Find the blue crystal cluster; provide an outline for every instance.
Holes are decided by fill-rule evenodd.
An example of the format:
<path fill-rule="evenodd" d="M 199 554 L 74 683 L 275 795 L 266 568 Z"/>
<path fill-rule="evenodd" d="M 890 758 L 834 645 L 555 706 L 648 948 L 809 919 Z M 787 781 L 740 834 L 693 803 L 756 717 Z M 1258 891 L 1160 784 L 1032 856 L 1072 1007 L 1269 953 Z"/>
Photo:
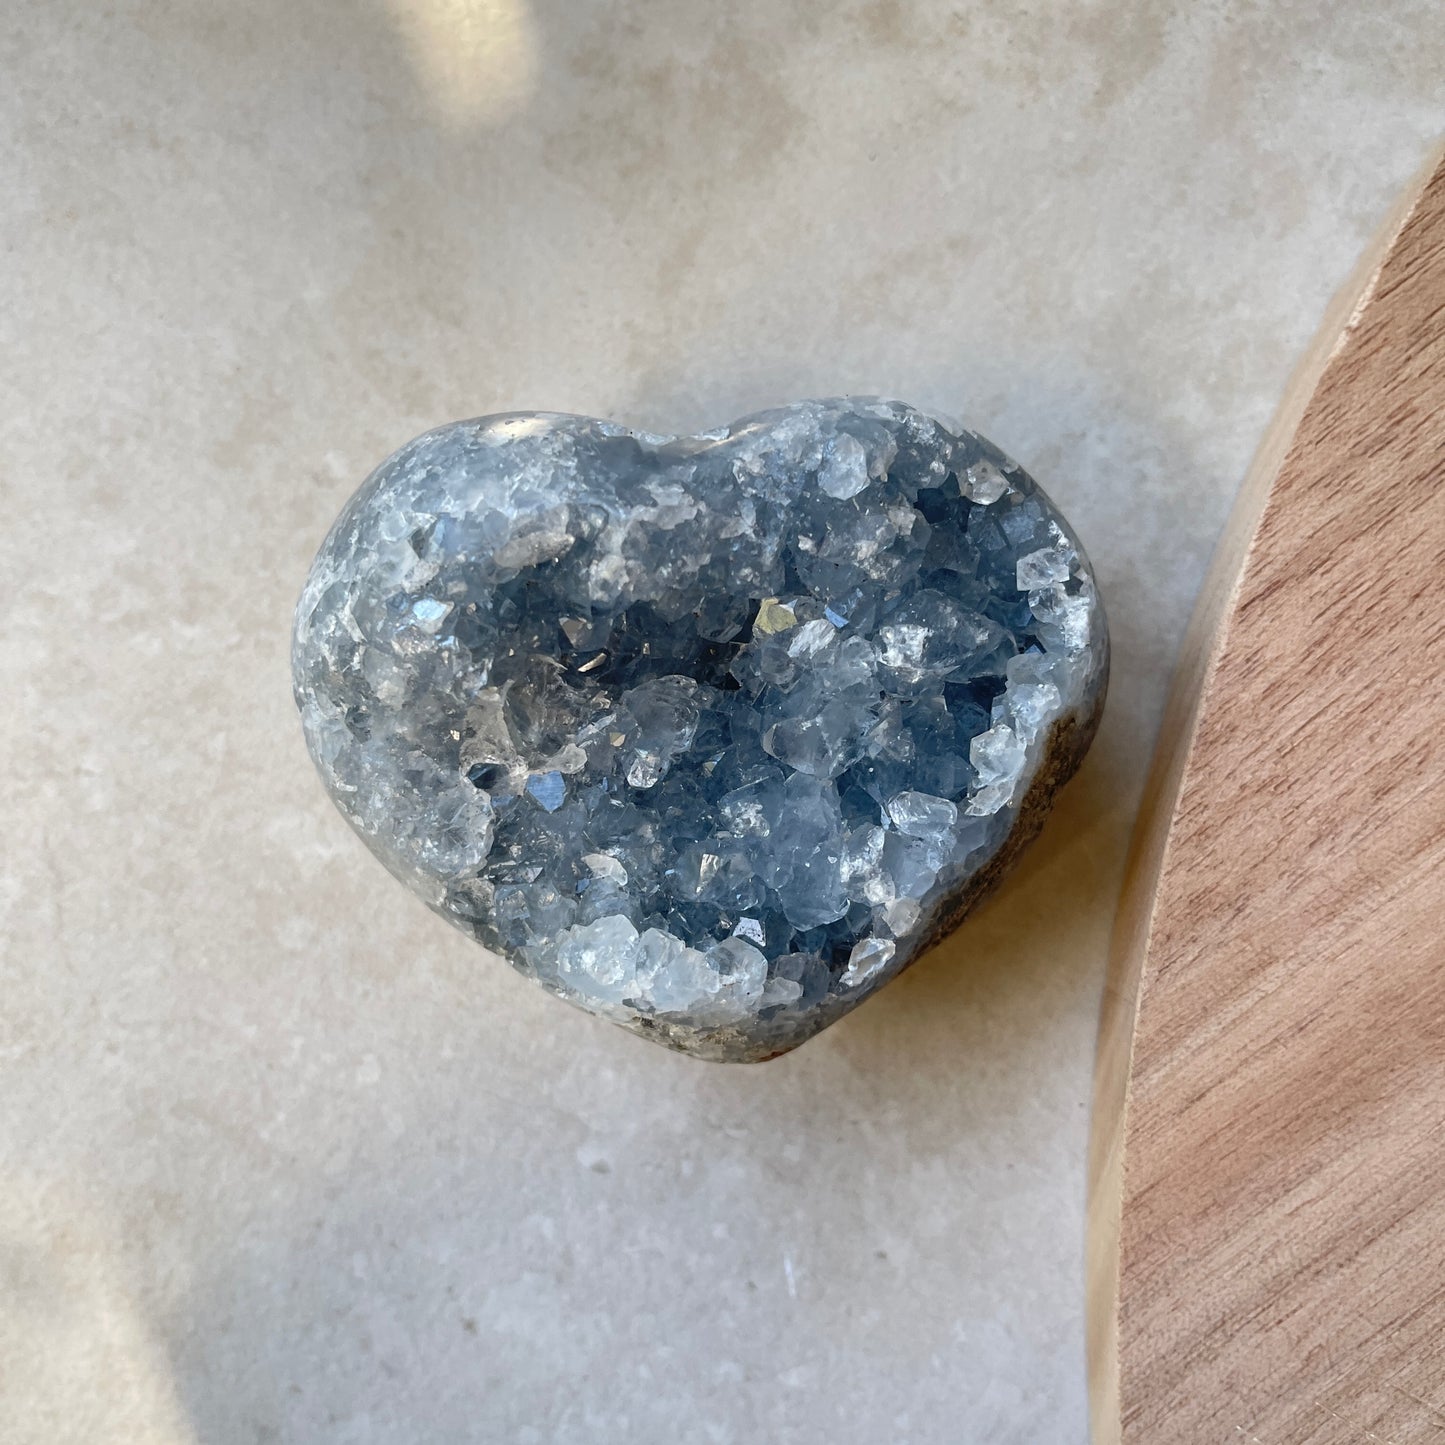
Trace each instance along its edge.
<path fill-rule="evenodd" d="M 983 438 L 892 401 L 854 399 L 798 403 L 695 438 L 655 437 L 589 418 L 529 413 L 457 423 L 422 435 L 381 465 L 343 511 L 316 559 L 297 611 L 293 678 L 309 747 L 333 800 L 384 862 L 444 916 L 558 995 L 680 1049 L 720 1059 L 759 1059 L 790 1049 L 848 1010 L 907 964 L 1041 815 L 1038 780 L 1052 789 L 1077 765 L 1098 717 L 1107 671 L 1107 631 L 1086 557 L 1066 523 L 1029 476 Z"/>

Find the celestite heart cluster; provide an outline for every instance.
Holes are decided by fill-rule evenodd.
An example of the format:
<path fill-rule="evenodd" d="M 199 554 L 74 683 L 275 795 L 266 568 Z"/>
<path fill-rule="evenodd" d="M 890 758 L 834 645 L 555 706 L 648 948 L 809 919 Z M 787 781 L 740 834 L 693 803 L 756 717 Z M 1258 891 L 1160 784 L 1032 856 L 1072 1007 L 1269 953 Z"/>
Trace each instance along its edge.
<path fill-rule="evenodd" d="M 413 440 L 376 470 L 342 512 L 315 561 L 297 611 L 293 678 L 308 745 L 331 797 L 379 857 L 441 914 L 559 996 L 663 1043 L 709 1059 L 758 1060 L 789 1050 L 858 1004 L 957 922 L 1039 828 L 1052 796 L 1082 759 L 1101 712 L 1109 658 L 1105 621 L 1087 559 L 1068 525 L 1028 475 L 985 440 L 893 401 L 853 399 L 797 403 L 691 439 L 647 435 L 594 419 L 550 414 L 505 415 L 447 425 Z"/>

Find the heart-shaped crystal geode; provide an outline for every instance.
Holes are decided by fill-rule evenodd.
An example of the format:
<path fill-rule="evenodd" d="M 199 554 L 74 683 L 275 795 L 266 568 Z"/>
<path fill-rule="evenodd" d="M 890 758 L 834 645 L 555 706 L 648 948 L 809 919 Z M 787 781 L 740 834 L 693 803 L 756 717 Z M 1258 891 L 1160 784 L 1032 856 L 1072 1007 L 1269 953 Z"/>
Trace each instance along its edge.
<path fill-rule="evenodd" d="M 577 416 L 523 413 L 458 423 L 421 435 L 380 466 L 344 509 L 315 560 L 297 611 L 293 676 L 309 749 L 334 802 L 384 863 L 439 913 L 559 996 L 674 1048 L 717 1060 L 759 1060 L 790 1050 L 861 1002 L 960 920 L 1038 830 L 1054 793 L 1079 765 L 1101 712 L 1109 658 L 1105 621 L 1087 559 L 1068 525 L 1028 475 L 985 440 L 890 400 L 850 399 L 793 404 L 693 438 L 660 437 Z"/>

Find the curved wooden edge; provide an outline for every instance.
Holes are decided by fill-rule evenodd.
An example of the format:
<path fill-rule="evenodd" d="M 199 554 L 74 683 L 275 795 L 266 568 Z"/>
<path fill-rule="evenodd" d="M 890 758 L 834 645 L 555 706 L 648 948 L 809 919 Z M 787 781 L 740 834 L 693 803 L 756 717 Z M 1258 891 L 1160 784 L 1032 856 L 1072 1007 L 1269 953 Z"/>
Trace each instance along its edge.
<path fill-rule="evenodd" d="M 1131 846 L 1112 942 L 1097 1048 L 1088 1176 L 1086 1323 L 1091 1425 L 1093 1445 L 1119 1445 L 1124 1437 L 1119 1355 L 1120 1237 L 1135 1031 L 1160 879 L 1166 867 L 1181 785 L 1196 737 L 1201 702 L 1217 664 L 1266 504 L 1313 397 L 1380 285 L 1382 272 L 1400 235 L 1428 192 L 1445 192 L 1445 148 L 1435 149 L 1417 179 L 1409 185 L 1347 282 L 1334 297 L 1312 345 L 1299 363 L 1238 495 L 1189 624 L 1176 669 Z"/>

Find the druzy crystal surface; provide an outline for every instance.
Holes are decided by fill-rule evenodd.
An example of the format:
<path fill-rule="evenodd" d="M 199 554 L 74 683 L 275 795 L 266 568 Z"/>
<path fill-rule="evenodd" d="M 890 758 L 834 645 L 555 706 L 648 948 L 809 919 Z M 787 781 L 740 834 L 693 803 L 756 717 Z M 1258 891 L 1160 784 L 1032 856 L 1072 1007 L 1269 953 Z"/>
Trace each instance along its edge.
<path fill-rule="evenodd" d="M 794 404 L 691 439 L 654 436 L 574 415 L 518 414 L 457 423 L 420 436 L 380 466 L 348 504 L 320 550 L 297 608 L 293 679 L 310 751 L 333 800 L 381 859 L 442 915 L 561 997 L 674 1047 L 712 1059 L 762 1059 L 795 1046 L 875 991 L 964 913 L 1038 827 L 1052 793 L 1076 767 L 1098 722 L 1107 671 L 1107 633 L 1093 578 L 1077 538 L 1034 481 L 989 442 L 896 402 L 858 398 Z"/>

